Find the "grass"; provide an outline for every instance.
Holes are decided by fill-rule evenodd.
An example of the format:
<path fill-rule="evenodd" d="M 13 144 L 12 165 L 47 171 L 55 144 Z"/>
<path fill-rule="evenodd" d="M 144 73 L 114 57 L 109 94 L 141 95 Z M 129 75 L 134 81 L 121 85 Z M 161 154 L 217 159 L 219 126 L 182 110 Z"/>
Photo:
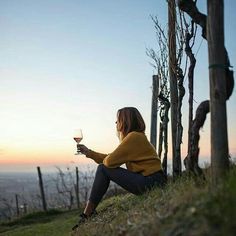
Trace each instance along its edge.
<path fill-rule="evenodd" d="M 72 234 L 74 235 L 90 236 L 95 235 L 125 235 L 130 236 L 153 235 L 169 236 L 186 235 L 186 236 L 203 235 L 235 235 L 236 229 L 236 225 L 235 221 L 236 215 L 236 168 L 233 168 L 225 179 L 215 189 L 207 182 L 196 181 L 192 178 L 183 176 L 174 182 L 170 182 L 164 190 L 154 189 L 140 196 L 136 196 L 128 194 L 112 197 L 103 201 L 98 208 L 98 215 L 80 226 L 78 232 Z M 76 223 L 79 212 L 78 210 L 64 212 L 58 211 L 47 212 L 47 214 L 43 213 L 32 214 L 18 220 L 0 225 L 0 235 L 8 236 L 29 236 L 33 235 L 54 236 L 70 235 L 70 228 Z"/>
<path fill-rule="evenodd" d="M 64 211 L 51 210 L 46 213 L 42 212 L 33 213 L 21 218 L 8 223 L 0 224 L 0 235 L 8 236 L 9 235 L 27 236 L 30 235 L 50 235 L 54 236 L 59 235 L 68 235 L 68 231 L 70 228 L 71 224 L 70 220 L 77 218 L 77 211 L 63 212 Z"/>

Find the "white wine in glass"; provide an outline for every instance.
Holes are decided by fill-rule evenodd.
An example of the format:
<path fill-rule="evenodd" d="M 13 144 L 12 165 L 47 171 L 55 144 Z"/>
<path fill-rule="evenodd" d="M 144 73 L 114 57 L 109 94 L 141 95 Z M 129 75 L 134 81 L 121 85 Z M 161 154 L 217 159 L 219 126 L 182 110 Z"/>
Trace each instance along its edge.
<path fill-rule="evenodd" d="M 81 129 L 77 129 L 74 131 L 74 134 L 73 139 L 77 142 L 75 143 L 79 144 L 83 138 L 83 134 Z M 82 153 L 78 152 L 76 153 L 74 154 L 77 155 L 81 154 Z"/>

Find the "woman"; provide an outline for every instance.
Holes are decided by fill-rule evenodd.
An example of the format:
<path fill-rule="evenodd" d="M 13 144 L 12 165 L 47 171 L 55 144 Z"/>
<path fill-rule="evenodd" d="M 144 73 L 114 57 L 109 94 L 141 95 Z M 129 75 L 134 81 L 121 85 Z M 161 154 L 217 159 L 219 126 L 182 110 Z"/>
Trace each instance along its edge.
<path fill-rule="evenodd" d="M 161 166 L 161 161 L 158 157 L 155 149 L 149 142 L 144 134 L 145 130 L 145 124 L 141 115 L 137 109 L 133 107 L 125 107 L 117 111 L 117 120 L 116 124 L 118 136 L 120 140 L 120 144 L 111 154 L 103 154 L 95 152 L 89 149 L 85 145 L 78 144 L 78 151 L 92 159 L 99 164 L 96 173 L 90 196 L 84 211 L 80 216 L 79 224 L 89 217 L 94 214 L 97 206 L 106 192 L 109 186 L 111 180 L 130 192 L 137 195 L 143 193 L 155 185 L 161 187 L 165 186 L 166 180 L 166 176 L 165 176 Z M 126 164 L 127 169 L 121 168 L 121 164 Z M 78 224 L 73 227 L 73 229 L 77 229 Z"/>

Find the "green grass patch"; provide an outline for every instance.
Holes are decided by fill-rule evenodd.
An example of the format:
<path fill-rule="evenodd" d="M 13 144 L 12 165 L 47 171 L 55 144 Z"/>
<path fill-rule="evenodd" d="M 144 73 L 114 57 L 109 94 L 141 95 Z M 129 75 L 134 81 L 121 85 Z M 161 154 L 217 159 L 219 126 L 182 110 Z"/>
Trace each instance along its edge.
<path fill-rule="evenodd" d="M 209 180 L 204 181 L 200 181 L 190 177 L 184 176 L 173 182 L 170 181 L 164 190 L 156 188 L 140 196 L 135 196 L 131 194 L 126 194 L 112 197 L 103 201 L 98 207 L 98 215 L 90 219 L 79 227 L 78 232 L 72 234 L 74 235 L 90 236 L 95 235 L 123 235 L 132 236 L 145 235 L 156 236 L 160 235 L 167 236 L 175 236 L 180 235 L 184 236 L 195 235 L 235 235 L 236 229 L 236 225 L 235 221 L 236 215 L 236 168 L 233 168 L 225 179 L 215 188 L 212 187 Z M 70 235 L 72 227 L 77 221 L 80 210 L 63 212 L 57 211 L 45 213 L 40 213 L 29 215 L 23 218 L 1 226 L 0 235 L 8 236 L 31 236 L 35 235 L 52 236 L 56 235 L 61 236 L 66 235 Z"/>
<path fill-rule="evenodd" d="M 46 236 L 52 235 L 50 236 L 68 235 L 68 232 L 70 232 L 71 227 L 76 221 L 78 217 L 79 211 L 77 210 L 69 211 L 65 211 L 51 210 L 47 212 L 41 212 L 33 213 L 11 222 L 5 223 L 0 225 L 0 235 L 9 236 L 34 236 L 41 235 Z"/>
<path fill-rule="evenodd" d="M 38 223 L 44 223 L 50 221 L 51 221 L 58 216 L 58 215 L 63 213 L 63 211 L 55 210 L 57 209 L 53 209 L 46 212 L 39 212 L 31 213 L 18 219 L 16 219 L 12 221 L 6 223 L 2 223 L 1 226 L 7 226 L 22 225 L 26 225 Z"/>

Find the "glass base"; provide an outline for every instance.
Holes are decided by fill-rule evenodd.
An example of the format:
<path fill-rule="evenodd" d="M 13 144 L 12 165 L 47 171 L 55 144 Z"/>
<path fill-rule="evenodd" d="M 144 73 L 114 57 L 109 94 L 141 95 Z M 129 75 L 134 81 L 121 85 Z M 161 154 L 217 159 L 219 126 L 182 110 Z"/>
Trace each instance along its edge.
<path fill-rule="evenodd" d="M 84 155 L 80 152 L 78 152 L 73 155 Z"/>

